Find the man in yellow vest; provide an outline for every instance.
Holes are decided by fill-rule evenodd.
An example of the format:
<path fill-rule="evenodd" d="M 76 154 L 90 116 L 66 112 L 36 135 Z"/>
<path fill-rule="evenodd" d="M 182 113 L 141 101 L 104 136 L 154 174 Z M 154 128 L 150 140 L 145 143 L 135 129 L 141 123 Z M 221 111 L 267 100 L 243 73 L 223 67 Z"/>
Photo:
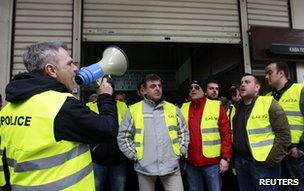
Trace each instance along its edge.
<path fill-rule="evenodd" d="M 9 103 L 0 111 L 1 131 L 1 148 L 6 156 L 10 175 L 10 182 L 12 190 L 95 190 L 94 179 L 91 156 L 88 145 L 87 144 L 110 140 L 117 135 L 117 116 L 115 104 L 111 97 L 113 90 L 110 84 L 104 79 L 97 90 L 98 98 L 97 102 L 101 114 L 97 114 L 92 111 L 70 93 L 77 87 L 74 78 L 76 74 L 77 68 L 69 54 L 65 45 L 57 41 L 43 42 L 32 45 L 28 47 L 23 57 L 24 64 L 28 72 L 16 75 L 12 81 L 6 86 L 6 99 Z"/>
<path fill-rule="evenodd" d="M 145 78 L 143 86 L 145 94 L 145 99 L 130 106 L 129 110 L 127 111 L 120 127 L 117 140 L 121 151 L 131 160 L 135 160 L 134 168 L 138 175 L 139 189 L 141 191 L 154 191 L 156 178 L 159 177 L 166 191 L 183 191 L 183 185 L 180 172 L 179 162 L 179 158 L 186 154 L 189 138 L 187 126 L 183 117 L 180 111 L 175 105 L 163 100 L 162 95 L 162 87 L 161 78 L 155 74 L 148 74 Z"/>
<path fill-rule="evenodd" d="M 192 101 L 184 103 L 181 109 L 189 127 L 190 139 L 186 162 L 186 172 L 189 190 L 193 191 L 204 190 L 206 184 L 209 191 L 220 191 L 222 187 L 221 173 L 223 173 L 228 170 L 232 152 L 231 141 L 231 131 L 228 117 L 224 108 L 219 100 L 213 100 L 209 99 L 204 96 L 203 85 L 202 81 L 197 80 L 193 80 L 190 85 L 189 91 L 189 95 Z"/>
<path fill-rule="evenodd" d="M 119 149 L 117 143 L 117 138 L 113 136 L 113 140 L 101 142 L 97 144 L 90 145 L 91 152 L 92 156 L 94 173 L 95 179 L 95 185 L 96 191 L 103 190 L 107 180 L 108 180 L 110 187 L 112 191 L 125 191 L 127 170 L 126 165 L 127 159 Z M 116 104 L 118 120 L 117 129 L 118 129 L 124 115 L 127 109 L 127 105 L 124 102 L 116 100 Z M 93 98 L 98 94 L 92 94 L 89 98 L 90 102 L 86 104 L 91 110 L 99 114 L 99 111 L 97 103 L 97 99 Z M 114 83 L 111 83 L 114 90 L 115 88 Z"/>
<path fill-rule="evenodd" d="M 280 164 L 287 152 L 287 148 L 290 144 L 290 133 L 287 120 L 285 113 L 279 104 L 270 96 L 259 96 L 260 84 L 257 78 L 251 74 L 246 74 L 241 78 L 240 89 L 240 94 L 243 100 L 236 105 L 236 113 L 233 119 L 233 148 L 235 163 L 235 167 L 240 191 L 278 191 L 283 182 L 280 182 Z M 271 184 L 265 179 L 270 179 L 274 181 Z"/>
<path fill-rule="evenodd" d="M 293 83 L 290 79 L 290 75 L 289 68 L 287 64 L 283 62 L 270 62 L 267 66 L 265 70 L 266 74 L 265 78 L 267 79 L 269 85 L 271 86 L 272 90 L 268 95 L 272 95 L 279 103 L 286 113 L 288 120 L 291 133 L 291 145 L 288 154 L 282 162 L 282 176 L 286 178 L 300 179 L 300 184 L 298 188 L 304 190 L 304 148 L 303 150 L 304 142 L 299 141 L 304 139 L 304 84 L 298 83 Z M 295 186 L 289 186 L 285 189 L 295 190 Z"/>

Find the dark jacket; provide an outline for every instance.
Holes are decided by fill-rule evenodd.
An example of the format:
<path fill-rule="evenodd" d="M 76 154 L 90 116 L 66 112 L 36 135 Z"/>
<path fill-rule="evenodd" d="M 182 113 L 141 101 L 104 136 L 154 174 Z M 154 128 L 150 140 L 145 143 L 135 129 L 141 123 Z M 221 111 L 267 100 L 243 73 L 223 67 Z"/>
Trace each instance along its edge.
<path fill-rule="evenodd" d="M 127 159 L 124 154 L 120 151 L 119 147 L 118 146 L 117 139 L 116 137 L 109 141 L 104 141 L 97 144 L 91 144 L 90 147 L 93 162 L 97 164 L 102 165 L 108 166 L 121 164 L 122 163 L 126 161 Z M 119 125 L 117 125 L 117 130 L 119 127 Z M 103 111 L 99 111 L 100 114 Z"/>
<path fill-rule="evenodd" d="M 272 167 L 281 162 L 281 161 L 285 156 L 287 152 L 287 149 L 291 142 L 291 138 L 286 115 L 284 111 L 277 101 L 273 100 L 269 109 L 269 113 L 270 123 L 273 131 L 275 135 L 273 146 L 265 162 L 261 164 L 267 166 Z M 235 127 L 239 122 L 236 120 L 238 115 L 241 108 L 239 107 L 245 107 L 245 123 L 243 128 L 246 128 L 247 122 L 250 115 L 253 107 L 258 96 L 257 95 L 252 102 L 248 107 L 244 106 L 243 101 L 239 102 L 236 106 L 236 114 L 233 120 L 233 127 Z M 248 136 L 246 132 L 245 130 L 243 136 L 245 136 L 247 141 L 247 145 L 249 145 L 248 140 Z M 239 144 L 244 144 L 239 142 L 238 144 L 234 144 L 234 148 L 237 147 L 241 147 L 243 146 Z M 234 136 L 234 141 L 239 138 Z M 238 129 L 233 129 L 235 135 L 235 131 Z M 248 148 L 249 153 L 250 152 L 250 148 Z M 258 164 L 260 162 L 254 161 Z"/>
<path fill-rule="evenodd" d="M 67 98 L 56 116 L 54 120 L 54 135 L 56 141 L 64 140 L 89 144 L 116 139 L 118 131 L 117 128 L 117 113 L 114 101 L 110 94 L 103 94 L 98 97 L 98 106 L 102 114 L 101 116 L 93 112 L 84 104 L 72 96 Z M 20 103 L 35 95 L 49 90 L 53 90 L 59 92 L 69 92 L 63 84 L 48 76 L 35 73 L 24 73 L 16 76 L 6 87 L 6 100 L 9 102 Z M 103 107 L 99 106 L 103 105 Z"/>
<path fill-rule="evenodd" d="M 282 96 L 285 92 L 286 91 L 295 83 L 289 79 L 285 84 L 283 88 L 279 90 L 273 89 L 272 88 L 271 94 L 274 98 L 275 100 L 279 101 Z M 299 148 L 303 151 L 304 143 L 304 131 L 301 137 L 300 142 L 301 143 L 297 144 L 292 143 L 289 148 L 290 149 L 294 147 L 298 147 Z M 304 88 L 303 88 L 300 95 L 300 109 L 303 116 L 304 116 Z"/>

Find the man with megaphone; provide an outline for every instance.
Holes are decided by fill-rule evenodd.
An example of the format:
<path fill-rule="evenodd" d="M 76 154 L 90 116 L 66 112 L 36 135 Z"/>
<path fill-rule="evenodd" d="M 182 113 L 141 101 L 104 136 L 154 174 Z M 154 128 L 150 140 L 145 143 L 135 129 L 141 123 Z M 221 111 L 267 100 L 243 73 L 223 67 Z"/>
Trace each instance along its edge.
<path fill-rule="evenodd" d="M 97 103 L 100 111 L 100 115 L 93 112 L 70 93 L 76 88 L 75 78 L 77 69 L 67 51 L 67 48 L 60 42 L 55 41 L 53 42 L 44 42 L 35 44 L 28 47 L 23 57 L 24 64 L 28 72 L 16 75 L 12 81 L 6 86 L 6 99 L 9 103 L 0 111 L 1 123 L 1 150 L 6 157 L 9 166 L 10 178 L 10 183 L 13 190 L 95 190 L 91 156 L 87 144 L 99 143 L 101 141 L 113 140 L 117 134 L 117 113 L 114 101 L 111 96 L 113 92 L 111 85 L 105 80 L 103 80 L 97 90 L 98 98 Z"/>

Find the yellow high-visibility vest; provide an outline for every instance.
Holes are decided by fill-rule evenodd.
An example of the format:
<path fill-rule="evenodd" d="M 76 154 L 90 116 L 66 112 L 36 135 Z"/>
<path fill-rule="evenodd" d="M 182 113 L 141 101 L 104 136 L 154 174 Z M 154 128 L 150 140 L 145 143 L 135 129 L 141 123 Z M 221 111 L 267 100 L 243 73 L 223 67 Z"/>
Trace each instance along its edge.
<path fill-rule="evenodd" d="M 227 115 L 229 119 L 230 123 L 231 129 L 233 129 L 233 118 L 235 114 L 236 110 L 235 106 L 232 104 L 230 104 L 227 111 L 226 112 Z"/>
<path fill-rule="evenodd" d="M 124 102 L 120 101 L 116 101 L 117 112 L 118 116 L 118 124 L 120 125 L 122 121 L 126 111 L 127 111 L 128 107 L 127 106 Z M 93 112 L 94 110 L 94 112 L 99 114 L 98 106 L 96 102 L 89 102 L 86 104 Z"/>
<path fill-rule="evenodd" d="M 87 104 L 85 105 L 89 107 L 91 111 L 93 111 L 98 114 L 99 114 L 98 106 L 96 102 L 87 102 L 89 103 L 85 103 Z"/>
<path fill-rule="evenodd" d="M 201 120 L 200 127 L 202 139 L 202 153 L 205 157 L 212 158 L 220 156 L 221 152 L 221 139 L 219 131 L 218 123 L 220 112 L 220 101 L 207 99 L 206 100 L 204 111 L 202 114 L 202 118 Z M 190 102 L 189 102 L 182 104 L 181 111 L 188 125 L 189 119 L 189 114 Z"/>
<path fill-rule="evenodd" d="M 250 147 L 253 158 L 257 161 L 265 161 L 270 151 L 273 146 L 275 135 L 270 124 L 269 115 L 269 109 L 271 105 L 273 98 L 270 96 L 259 96 L 256 101 L 254 105 L 250 115 L 248 119 L 246 128 Z"/>
<path fill-rule="evenodd" d="M 298 144 L 300 140 L 301 135 L 303 134 L 304 128 L 304 118 L 300 108 L 300 100 L 301 92 L 304 86 L 304 84 L 294 83 L 289 89 L 285 91 L 279 100 L 279 103 L 285 112 L 286 113 L 290 129 L 291 135 L 291 143 Z"/>
<path fill-rule="evenodd" d="M 134 139 L 136 152 L 137 159 L 140 160 L 143 158 L 144 144 L 144 119 L 142 105 L 143 101 L 134 104 L 130 106 L 130 113 L 133 120 L 134 121 L 135 131 Z M 165 121 L 166 127 L 168 128 L 169 136 L 171 140 L 172 146 L 174 153 L 178 156 L 180 156 L 180 147 L 178 137 L 178 133 L 177 126 L 178 122 L 176 110 L 176 106 L 168 102 L 165 102 L 163 108 L 164 109 Z"/>
<path fill-rule="evenodd" d="M 0 111 L 1 121 L 1 149 L 5 148 L 10 175 L 10 182 L 13 190 L 65 190 L 70 191 L 87 190 L 91 191 L 95 189 L 94 177 L 90 152 L 88 146 L 84 144 L 64 140 L 57 142 L 54 137 L 54 120 L 57 114 L 64 103 L 68 96 L 74 95 L 66 93 L 61 93 L 54 91 L 47 91 L 33 96 L 25 101 L 18 103 L 9 103 Z"/>

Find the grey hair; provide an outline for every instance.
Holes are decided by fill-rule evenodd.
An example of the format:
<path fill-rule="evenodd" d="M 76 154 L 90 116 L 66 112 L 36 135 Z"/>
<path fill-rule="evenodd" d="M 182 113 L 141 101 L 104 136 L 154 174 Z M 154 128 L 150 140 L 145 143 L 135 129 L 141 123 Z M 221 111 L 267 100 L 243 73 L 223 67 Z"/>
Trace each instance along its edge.
<path fill-rule="evenodd" d="M 26 52 L 23 55 L 23 61 L 25 66 L 29 73 L 30 72 L 43 72 L 44 68 L 47 63 L 52 63 L 57 64 L 58 60 L 56 55 L 59 49 L 60 48 L 64 48 L 66 51 L 67 49 L 66 45 L 61 42 L 57 41 L 50 41 L 48 42 L 41 42 L 31 45 L 26 48 Z"/>

